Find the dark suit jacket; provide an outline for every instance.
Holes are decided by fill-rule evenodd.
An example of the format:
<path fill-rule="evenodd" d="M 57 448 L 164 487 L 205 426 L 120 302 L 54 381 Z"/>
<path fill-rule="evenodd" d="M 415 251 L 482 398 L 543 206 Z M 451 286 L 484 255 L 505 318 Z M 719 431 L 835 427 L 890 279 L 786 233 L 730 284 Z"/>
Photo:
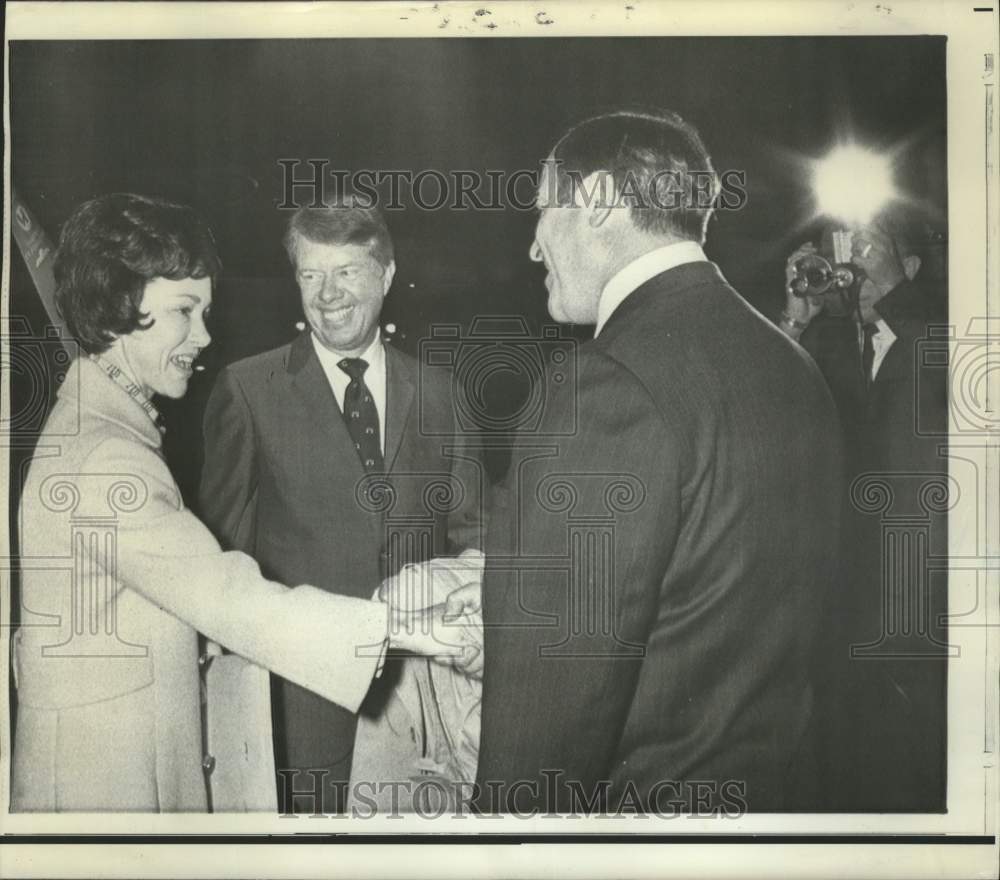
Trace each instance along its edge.
<path fill-rule="evenodd" d="M 224 546 L 238 548 L 255 557 L 267 575 L 287 584 L 307 583 L 332 592 L 369 598 L 384 578 L 396 573 L 401 565 L 481 545 L 481 469 L 456 433 L 450 385 L 439 376 L 421 375 L 416 360 L 386 345 L 387 385 L 385 461 L 389 490 L 382 479 L 368 482 L 307 330 L 287 346 L 235 363 L 221 373 L 207 406 L 204 425 L 206 455 L 200 490 L 200 503 L 204 518 Z M 356 719 L 351 713 L 281 679 L 274 682 L 277 769 L 331 768 L 330 779 L 348 780 Z M 391 665 L 375 685 L 366 705 L 371 709 L 393 682 Z M 311 780 L 303 776 L 295 787 L 309 789 Z"/>
<path fill-rule="evenodd" d="M 904 281 L 878 302 L 875 308 L 897 338 L 882 362 L 873 383 L 867 390 L 861 369 L 857 328 L 852 319 L 818 316 L 803 333 L 800 341 L 816 362 L 833 395 L 844 428 L 848 477 L 863 470 L 912 469 L 931 470 L 943 464 L 937 449 L 947 431 L 947 396 L 943 369 L 927 369 L 917 345 L 930 345 L 940 352 L 947 352 L 947 342 L 940 336 L 936 341 L 928 336 L 930 327 L 945 324 L 945 298 L 915 281 Z"/>
<path fill-rule="evenodd" d="M 945 298 L 919 283 L 904 281 L 875 306 L 896 337 L 869 388 L 865 389 L 855 322 L 820 315 L 800 338 L 829 384 L 841 416 L 848 453 L 843 490 L 845 521 L 839 581 L 833 595 L 825 636 L 828 651 L 835 661 L 830 670 L 831 713 L 820 726 L 829 774 L 825 782 L 830 808 L 840 811 L 943 811 L 946 793 L 947 673 L 947 571 L 929 575 L 925 562 L 909 552 L 947 555 L 947 518 L 944 512 L 931 515 L 921 505 L 919 488 L 930 478 L 943 481 L 949 466 L 937 449 L 946 440 L 948 408 L 945 372 L 928 350 L 946 356 L 947 338 L 929 336 L 929 328 L 945 321 Z M 850 495 L 856 479 L 883 481 L 891 489 L 892 505 L 885 513 L 894 518 L 909 517 L 916 531 L 926 521 L 928 543 L 888 544 L 882 530 L 886 519 L 880 512 L 861 509 Z M 886 639 L 894 613 L 889 608 L 899 608 L 909 624 L 909 636 L 897 625 L 895 635 Z M 910 615 L 923 605 L 920 620 Z M 869 646 L 859 654 L 852 646 Z"/>
<path fill-rule="evenodd" d="M 484 589 L 485 662 L 479 807 L 486 809 L 582 808 L 569 789 L 576 784 L 587 798 L 610 780 L 609 810 L 631 799 L 630 784 L 648 807 L 692 809 L 698 780 L 714 787 L 713 806 L 787 809 L 796 804 L 816 695 L 809 663 L 837 541 L 840 443 L 834 407 L 821 376 L 808 357 L 730 289 L 713 263 L 681 265 L 650 280 L 621 304 L 598 337 L 580 348 L 578 384 L 548 402 L 559 409 L 555 421 L 579 426 L 570 436 L 554 439 L 522 437 L 504 487 L 505 509 L 494 508 Z"/>

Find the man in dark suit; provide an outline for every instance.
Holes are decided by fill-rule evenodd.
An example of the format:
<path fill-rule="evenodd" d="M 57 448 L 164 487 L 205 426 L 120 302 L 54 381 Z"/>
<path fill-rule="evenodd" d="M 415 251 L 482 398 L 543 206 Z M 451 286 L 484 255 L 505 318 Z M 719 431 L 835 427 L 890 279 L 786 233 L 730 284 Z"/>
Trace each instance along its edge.
<path fill-rule="evenodd" d="M 523 435 L 492 517 L 483 596 L 485 659 L 478 807 L 487 810 L 779 810 L 808 804 L 810 725 L 818 695 L 811 677 L 811 654 L 837 545 L 840 444 L 834 406 L 814 363 L 735 292 L 701 250 L 716 184 L 709 158 L 695 129 L 674 115 L 618 112 L 581 122 L 560 140 L 545 163 L 539 190 L 539 219 L 530 257 L 546 264 L 549 314 L 562 322 L 596 323 L 596 337 L 579 348 L 576 384 L 551 385 L 551 422 L 577 427 L 552 443 Z"/>
<path fill-rule="evenodd" d="M 288 345 L 233 364 L 221 373 L 207 406 L 204 428 L 206 454 L 200 493 L 203 516 L 223 544 L 250 553 L 270 576 L 288 583 L 308 583 L 330 591 L 370 598 L 381 582 L 404 565 L 481 546 L 480 523 L 481 471 L 455 432 L 449 383 L 418 373 L 417 361 L 382 341 L 379 330 L 380 311 L 395 270 L 392 240 L 378 208 L 348 202 L 331 208 L 301 208 L 291 217 L 285 242 L 296 275 L 308 328 Z M 334 812 L 343 809 L 357 717 L 286 681 L 276 680 L 272 689 L 279 796 L 284 811 Z M 377 713 L 395 679 L 391 662 L 371 691 L 362 712 Z M 292 787 L 297 791 L 323 790 L 322 802 L 308 796 L 292 801 Z"/>
<path fill-rule="evenodd" d="M 946 321 L 946 299 L 921 269 L 920 227 L 892 212 L 853 235 L 852 260 L 863 273 L 856 301 L 837 292 L 820 297 L 797 297 L 789 286 L 779 327 L 812 355 L 828 383 L 840 413 L 847 453 L 843 494 L 845 509 L 840 575 L 829 613 L 825 640 L 832 658 L 829 713 L 821 725 L 829 772 L 825 785 L 831 810 L 873 812 L 944 811 L 946 795 L 947 731 L 947 572 L 929 573 L 929 556 L 947 556 L 947 503 L 936 503 L 927 488 L 941 487 L 940 498 L 947 496 L 947 461 L 937 450 L 947 432 L 948 406 L 944 370 L 927 368 L 936 359 L 927 352 L 947 355 L 947 337 L 932 337 L 932 328 Z M 797 261 L 817 250 L 809 243 L 789 256 L 785 274 L 790 286 Z M 870 504 L 868 500 L 883 496 L 886 503 Z"/>

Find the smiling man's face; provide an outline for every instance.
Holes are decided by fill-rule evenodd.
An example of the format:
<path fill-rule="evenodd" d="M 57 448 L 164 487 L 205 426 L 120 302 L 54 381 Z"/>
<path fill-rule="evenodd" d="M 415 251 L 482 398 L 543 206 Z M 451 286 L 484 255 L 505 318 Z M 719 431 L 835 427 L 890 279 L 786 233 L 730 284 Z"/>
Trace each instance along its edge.
<path fill-rule="evenodd" d="M 303 311 L 315 335 L 326 348 L 348 357 L 358 356 L 364 352 L 378 333 L 380 311 L 394 273 L 394 262 L 384 267 L 376 260 L 368 246 L 363 244 L 340 244 L 314 242 L 300 235 L 296 239 L 295 255 L 296 279 L 301 292 Z"/>

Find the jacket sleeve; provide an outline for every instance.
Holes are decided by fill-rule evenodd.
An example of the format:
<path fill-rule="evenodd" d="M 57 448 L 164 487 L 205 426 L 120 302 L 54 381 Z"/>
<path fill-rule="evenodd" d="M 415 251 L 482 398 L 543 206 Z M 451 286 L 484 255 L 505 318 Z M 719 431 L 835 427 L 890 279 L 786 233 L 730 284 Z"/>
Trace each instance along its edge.
<path fill-rule="evenodd" d="M 422 395 L 418 403 L 420 415 L 418 442 L 432 445 L 437 468 L 449 475 L 453 504 L 443 525 L 446 529 L 445 540 L 435 543 L 438 555 L 457 555 L 468 549 L 480 550 L 484 549 L 487 524 L 488 492 L 488 479 L 480 436 L 475 427 L 461 421 L 454 374 L 450 371 L 439 371 L 433 367 L 424 367 L 414 375 Z"/>
<path fill-rule="evenodd" d="M 386 640 L 387 624 L 385 607 L 381 603 L 328 593 L 308 585 L 289 588 L 264 578 L 255 562 L 242 552 L 223 552 L 209 530 L 184 506 L 165 462 L 152 450 L 135 442 L 114 438 L 99 444 L 82 470 L 107 475 L 107 498 L 118 492 L 117 558 L 97 560 L 107 569 L 113 570 L 119 584 L 140 594 L 169 613 L 234 652 L 354 712 L 358 709 L 378 668 Z"/>
<path fill-rule="evenodd" d="M 239 379 L 226 368 L 218 377 L 207 404 L 203 422 L 204 460 L 199 489 L 199 510 L 204 521 L 224 548 L 241 550 L 253 554 L 256 542 L 257 483 L 256 438 L 251 412 Z"/>
<path fill-rule="evenodd" d="M 458 434 L 452 456 L 452 477 L 461 493 L 461 501 L 447 519 L 449 553 L 458 554 L 465 550 L 482 550 L 486 544 L 484 538 L 488 522 L 488 502 L 487 491 L 488 481 L 483 456 L 465 436 Z"/>

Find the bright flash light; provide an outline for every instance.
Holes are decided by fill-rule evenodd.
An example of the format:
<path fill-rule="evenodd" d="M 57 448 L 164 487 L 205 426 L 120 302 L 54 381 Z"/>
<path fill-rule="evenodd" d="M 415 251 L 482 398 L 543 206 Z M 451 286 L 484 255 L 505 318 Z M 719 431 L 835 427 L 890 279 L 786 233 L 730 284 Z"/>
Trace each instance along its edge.
<path fill-rule="evenodd" d="M 860 226 L 870 222 L 895 195 L 892 165 L 890 158 L 855 145 L 845 145 L 837 148 L 814 166 L 813 185 L 819 212 L 852 226 Z"/>

